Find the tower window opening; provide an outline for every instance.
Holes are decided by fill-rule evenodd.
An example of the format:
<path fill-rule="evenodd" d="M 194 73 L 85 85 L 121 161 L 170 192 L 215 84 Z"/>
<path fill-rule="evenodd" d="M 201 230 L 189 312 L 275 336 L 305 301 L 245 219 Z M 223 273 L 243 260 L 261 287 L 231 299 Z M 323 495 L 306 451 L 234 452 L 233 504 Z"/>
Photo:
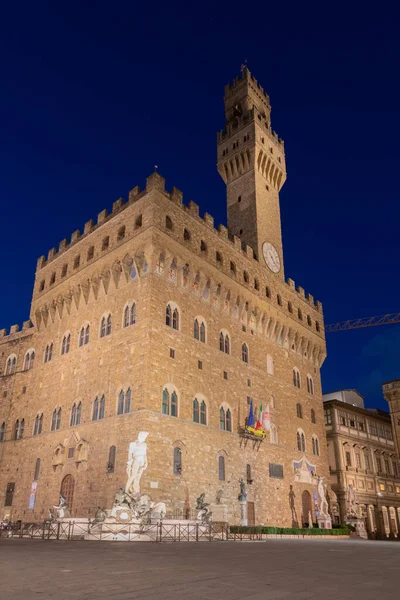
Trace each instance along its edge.
<path fill-rule="evenodd" d="M 241 201 L 241 195 L 239 195 L 238 198 L 238 203 L 242 202 Z"/>

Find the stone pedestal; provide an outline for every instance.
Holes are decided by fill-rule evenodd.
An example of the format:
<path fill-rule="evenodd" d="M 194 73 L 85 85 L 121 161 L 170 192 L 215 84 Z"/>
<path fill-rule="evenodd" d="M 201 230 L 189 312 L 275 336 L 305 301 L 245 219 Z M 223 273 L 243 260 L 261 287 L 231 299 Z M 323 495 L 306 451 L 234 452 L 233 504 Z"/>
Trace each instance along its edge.
<path fill-rule="evenodd" d="M 319 528 L 324 529 L 332 529 L 332 521 L 330 515 L 319 515 L 317 518 L 318 526 Z"/>
<path fill-rule="evenodd" d="M 247 511 L 247 501 L 245 500 L 241 500 L 239 501 L 241 514 L 240 523 L 241 526 L 247 526 L 248 524 Z"/>
<path fill-rule="evenodd" d="M 227 523 L 228 521 L 228 508 L 226 504 L 210 504 L 209 508 L 212 513 L 212 522 Z"/>
<path fill-rule="evenodd" d="M 368 539 L 368 535 L 366 530 L 365 525 L 364 519 L 359 517 L 353 516 L 347 516 L 345 519 L 345 523 L 352 526 L 356 529 L 356 534 L 360 537 L 366 539 Z"/>

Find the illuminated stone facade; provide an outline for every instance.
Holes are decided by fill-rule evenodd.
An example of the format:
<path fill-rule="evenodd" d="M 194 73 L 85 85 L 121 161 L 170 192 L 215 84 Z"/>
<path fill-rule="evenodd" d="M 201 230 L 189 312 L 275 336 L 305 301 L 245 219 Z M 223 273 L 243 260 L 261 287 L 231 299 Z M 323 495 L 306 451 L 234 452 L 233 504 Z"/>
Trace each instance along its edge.
<path fill-rule="evenodd" d="M 47 517 L 47 508 L 56 502 L 61 488 L 70 499 L 72 516 L 93 516 L 96 506 L 110 507 L 117 489 L 125 484 L 128 447 L 141 430 L 147 432 L 148 467 L 141 478 L 141 491 L 156 501 L 166 501 L 169 513 L 184 515 L 195 507 L 195 498 L 205 491 L 205 501 L 214 503 L 218 494 L 232 524 L 240 521 L 239 478 L 247 479 L 248 521 L 260 524 L 290 525 L 308 521 L 308 508 L 314 513 L 315 474 L 328 476 L 320 371 L 326 353 L 322 306 L 293 281 L 284 279 L 278 193 L 286 177 L 283 143 L 270 128 L 269 98 L 246 69 L 225 91 L 227 123 L 218 136 L 218 169 L 227 184 L 228 226 L 215 229 L 211 215 L 200 217 L 198 204 L 184 204 L 180 190 L 166 191 L 164 179 L 156 172 L 147 179 L 145 190 L 132 189 L 126 202 L 117 199 L 110 214 L 102 210 L 95 223 L 90 222 L 38 261 L 29 322 L 22 327 L 0 332 L 0 427 L 5 423 L 0 445 L 0 515 L 31 522 Z M 242 435 L 251 396 L 257 411 L 260 403 L 270 406 L 272 426 L 265 440 L 257 441 Z"/>

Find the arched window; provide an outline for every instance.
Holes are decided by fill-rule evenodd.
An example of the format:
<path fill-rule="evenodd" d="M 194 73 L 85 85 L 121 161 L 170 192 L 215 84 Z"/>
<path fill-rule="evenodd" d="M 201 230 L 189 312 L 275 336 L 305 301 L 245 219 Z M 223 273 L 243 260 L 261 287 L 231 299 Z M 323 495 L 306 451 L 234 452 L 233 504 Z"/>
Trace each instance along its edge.
<path fill-rule="evenodd" d="M 274 362 L 272 356 L 268 354 L 267 357 L 267 374 L 272 375 L 274 375 Z"/>
<path fill-rule="evenodd" d="M 61 425 L 61 421 L 62 409 L 60 408 L 55 408 L 52 415 L 51 427 L 51 431 L 59 430 Z"/>
<path fill-rule="evenodd" d="M 169 303 L 166 308 L 166 325 L 176 330 L 179 330 L 179 313 L 177 307 L 176 307 L 170 303 Z"/>
<path fill-rule="evenodd" d="M 84 345 L 88 344 L 89 340 L 90 332 L 90 327 L 88 324 L 86 327 L 84 326 L 81 328 L 79 338 L 79 346 L 81 347 Z"/>
<path fill-rule="evenodd" d="M 201 252 L 202 252 L 206 253 L 207 251 L 207 245 L 204 240 L 201 240 L 200 247 Z"/>
<path fill-rule="evenodd" d="M 198 340 L 199 340 L 200 336 L 200 331 L 198 319 L 195 319 L 194 324 L 194 338 Z"/>
<path fill-rule="evenodd" d="M 229 408 L 226 411 L 222 406 L 220 409 L 220 428 L 221 430 L 225 430 L 231 432 L 232 430 L 232 421 L 231 412 Z"/>
<path fill-rule="evenodd" d="M 225 430 L 225 411 L 223 407 L 221 407 L 220 410 L 220 428 L 221 430 Z"/>
<path fill-rule="evenodd" d="M 207 421 L 207 409 L 205 401 L 203 400 L 200 405 L 200 424 L 206 425 Z"/>
<path fill-rule="evenodd" d="M 162 413 L 168 415 L 169 413 L 169 393 L 167 389 L 165 389 L 163 390 L 162 399 Z"/>
<path fill-rule="evenodd" d="M 312 324 L 311 318 L 308 314 L 307 316 L 307 323 L 311 328 Z"/>
<path fill-rule="evenodd" d="M 170 402 L 170 412 L 171 416 L 177 417 L 178 409 L 178 401 L 176 391 L 172 392 Z"/>
<path fill-rule="evenodd" d="M 110 473 L 114 473 L 115 469 L 116 453 L 116 446 L 114 445 L 109 448 L 109 453 L 107 467 L 107 472 Z"/>
<path fill-rule="evenodd" d="M 103 317 L 101 321 L 100 337 L 104 337 L 111 334 L 112 326 L 112 318 L 110 312 L 108 315 L 104 316 Z"/>
<path fill-rule="evenodd" d="M 96 397 L 94 402 L 93 405 L 92 421 L 97 421 L 99 417 L 99 401 L 97 397 Z"/>
<path fill-rule="evenodd" d="M 312 451 L 314 455 L 319 456 L 319 441 L 317 437 L 315 436 L 313 436 L 312 441 Z"/>
<path fill-rule="evenodd" d="M 124 314 L 124 327 L 127 327 L 136 323 L 136 305 L 134 302 L 133 304 L 129 306 L 129 305 L 125 307 Z"/>
<path fill-rule="evenodd" d="M 71 335 L 69 334 L 65 334 L 62 341 L 61 351 L 61 355 L 63 355 L 69 352 L 70 346 L 70 341 Z"/>
<path fill-rule="evenodd" d="M 21 439 L 23 438 L 24 430 L 24 425 L 25 423 L 23 418 L 21 421 L 18 419 L 15 424 L 14 431 L 14 439 L 17 440 Z"/>
<path fill-rule="evenodd" d="M 173 228 L 173 224 L 172 219 L 168 216 L 166 216 L 166 218 L 165 225 L 168 230 L 172 230 Z"/>
<path fill-rule="evenodd" d="M 230 338 L 228 333 L 220 332 L 220 350 L 225 353 L 230 354 Z"/>
<path fill-rule="evenodd" d="M 189 241 L 191 239 L 191 235 L 188 229 L 185 228 L 184 231 L 184 239 L 185 241 Z"/>
<path fill-rule="evenodd" d="M 218 459 L 218 467 L 219 479 L 220 481 L 224 481 L 225 479 L 225 460 L 224 456 L 219 456 Z"/>
<path fill-rule="evenodd" d="M 224 352 L 224 336 L 222 332 L 220 334 L 220 351 Z"/>
<path fill-rule="evenodd" d="M 31 350 L 27 352 L 25 356 L 24 367 L 25 370 L 29 370 L 33 368 L 34 364 L 35 356 L 35 351 L 33 350 Z"/>
<path fill-rule="evenodd" d="M 164 388 L 162 395 L 162 413 L 168 415 L 176 417 L 178 416 L 178 399 L 176 391 L 169 392 L 167 388 Z"/>
<path fill-rule="evenodd" d="M 195 398 L 193 401 L 193 421 L 197 423 L 199 423 L 200 419 L 199 404 L 198 400 Z"/>
<path fill-rule="evenodd" d="M 313 394 L 314 394 L 314 383 L 312 378 L 309 374 L 307 377 L 307 389 L 308 393 Z"/>
<path fill-rule="evenodd" d="M 79 425 L 81 421 L 82 407 L 82 403 L 80 400 L 79 403 L 74 403 L 72 408 L 71 413 L 70 425 L 73 426 Z"/>
<path fill-rule="evenodd" d="M 51 343 L 47 345 L 45 350 L 44 361 L 46 363 L 51 361 L 52 357 L 53 347 L 53 343 Z"/>
<path fill-rule="evenodd" d="M 316 422 L 316 417 L 314 409 L 311 409 L 310 413 L 311 415 L 311 422 L 315 424 Z"/>
<path fill-rule="evenodd" d="M 105 398 L 104 394 L 101 398 L 99 405 L 99 420 L 102 419 L 104 419 L 105 413 Z"/>
<path fill-rule="evenodd" d="M 306 448 L 305 442 L 305 438 L 304 433 L 300 430 L 298 430 L 297 433 L 297 447 L 299 451 L 305 452 Z"/>
<path fill-rule="evenodd" d="M 126 229 L 125 226 L 121 226 L 118 231 L 117 237 L 117 241 L 120 241 L 125 238 Z"/>
<path fill-rule="evenodd" d="M 174 448 L 173 457 L 173 470 L 174 474 L 181 474 L 182 470 L 182 453 L 181 448 L 177 447 Z"/>
<path fill-rule="evenodd" d="M 242 345 L 242 361 L 246 363 L 250 362 L 249 361 L 249 357 L 248 348 L 246 344 L 244 342 Z"/>
<path fill-rule="evenodd" d="M 301 386 L 300 374 L 298 370 L 295 367 L 293 370 L 293 383 L 295 387 L 300 388 Z"/>
<path fill-rule="evenodd" d="M 43 425 L 43 413 L 36 415 L 34 425 L 33 435 L 37 435 L 41 434 Z"/>
<path fill-rule="evenodd" d="M 17 360 L 15 355 L 8 357 L 6 364 L 6 369 L 5 374 L 8 375 L 12 374 L 16 372 L 16 368 Z"/>
<path fill-rule="evenodd" d="M 34 474 L 33 480 L 36 481 L 39 479 L 40 470 L 41 462 L 40 458 L 39 458 L 36 460 Z"/>
<path fill-rule="evenodd" d="M 296 409 L 297 417 L 299 418 L 303 418 L 302 409 L 302 407 L 300 403 L 297 403 L 296 405 Z"/>
<path fill-rule="evenodd" d="M 4 421 L 0 427 L 0 442 L 3 442 L 5 439 L 6 428 L 6 424 Z"/>
<path fill-rule="evenodd" d="M 301 320 L 303 319 L 303 317 L 301 309 L 299 307 L 298 312 L 298 319 Z"/>
<path fill-rule="evenodd" d="M 198 340 L 204 343 L 206 342 L 206 328 L 205 323 L 203 319 L 199 317 L 195 319 L 194 324 L 194 339 Z"/>
<path fill-rule="evenodd" d="M 127 388 L 129 389 L 125 392 L 121 390 L 118 397 L 117 415 L 126 414 L 130 413 L 131 409 L 131 388 Z M 105 408 L 105 400 L 103 395 L 102 399 L 104 398 L 104 406 Z M 104 408 L 103 412 L 104 415 Z M 105 417 L 100 417 L 103 418 Z"/>

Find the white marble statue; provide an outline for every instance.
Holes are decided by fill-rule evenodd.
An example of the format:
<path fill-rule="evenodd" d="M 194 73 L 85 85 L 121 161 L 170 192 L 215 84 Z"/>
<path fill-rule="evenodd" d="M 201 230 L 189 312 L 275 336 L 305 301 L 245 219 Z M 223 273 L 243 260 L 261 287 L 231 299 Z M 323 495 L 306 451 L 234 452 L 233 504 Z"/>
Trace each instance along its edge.
<path fill-rule="evenodd" d="M 347 514 L 349 516 L 358 516 L 358 509 L 356 499 L 356 494 L 355 489 L 354 489 L 352 484 L 349 484 L 349 485 L 346 491 Z"/>
<path fill-rule="evenodd" d="M 138 433 L 138 437 L 136 441 L 130 443 L 128 452 L 127 473 L 128 477 L 125 488 L 125 492 L 130 495 L 136 497 L 140 496 L 140 481 L 144 471 L 146 470 L 148 465 L 147 456 L 147 445 L 145 441 L 149 433 L 142 431 Z"/>
<path fill-rule="evenodd" d="M 308 528 L 313 528 L 313 525 L 312 514 L 310 510 L 308 513 Z"/>
<path fill-rule="evenodd" d="M 329 515 L 328 507 L 328 503 L 325 494 L 326 493 L 325 488 L 326 487 L 324 482 L 325 478 L 320 476 L 319 478 L 318 476 L 318 483 L 317 485 L 319 500 L 318 502 L 319 516 L 324 516 L 324 517 Z"/>

